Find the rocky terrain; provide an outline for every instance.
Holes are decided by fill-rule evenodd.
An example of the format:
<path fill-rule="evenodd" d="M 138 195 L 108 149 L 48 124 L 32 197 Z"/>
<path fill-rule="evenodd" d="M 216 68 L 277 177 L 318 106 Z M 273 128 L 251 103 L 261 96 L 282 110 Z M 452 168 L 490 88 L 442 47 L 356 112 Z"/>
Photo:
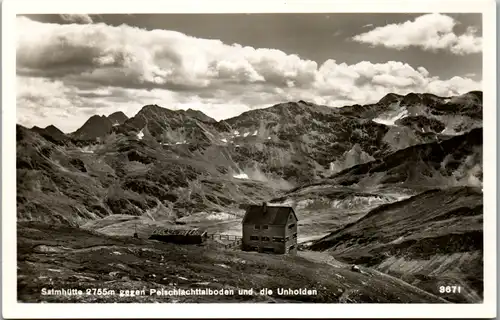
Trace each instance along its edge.
<path fill-rule="evenodd" d="M 144 286 L 147 276 L 119 260 L 131 238 L 121 239 L 138 231 L 142 239 L 158 226 L 185 224 L 218 233 L 241 234 L 241 222 L 245 204 L 267 202 L 293 204 L 299 218 L 299 239 L 306 250 L 303 257 L 262 257 L 210 248 L 175 249 L 164 247 L 155 250 L 178 250 L 186 255 L 217 255 L 217 259 L 242 258 L 260 265 L 284 263 L 287 272 L 304 268 L 314 259 L 315 267 L 344 277 L 351 274 L 346 264 L 354 263 L 365 266 L 368 272 L 404 283 L 403 287 L 386 287 L 383 294 L 366 293 L 358 286 L 348 298 L 332 293 L 313 301 L 346 302 L 395 302 L 395 296 L 387 293 L 410 288 L 408 292 L 428 292 L 421 296 L 411 296 L 416 301 L 436 301 L 438 284 L 450 282 L 463 284 L 466 294 L 444 297 L 451 302 L 478 302 L 482 297 L 482 245 L 482 158 L 482 92 L 472 92 L 456 97 L 439 97 L 429 94 L 387 95 L 376 104 L 331 108 L 303 101 L 289 102 L 247 112 L 230 119 L 217 121 L 196 110 L 171 110 L 155 105 L 146 105 L 131 119 L 121 112 L 92 116 L 76 132 L 66 134 L 53 126 L 27 128 L 17 124 L 17 210 L 20 256 L 20 299 L 34 299 L 36 285 L 48 277 L 52 281 L 70 281 L 61 275 L 78 275 L 99 281 L 115 281 L 117 277 L 101 278 L 99 269 L 78 269 L 76 259 L 88 259 L 88 264 L 98 264 L 102 252 L 90 248 L 85 239 L 119 246 L 118 254 L 111 254 L 108 247 L 102 249 L 110 265 L 123 264 L 126 270 L 119 280 Z M 134 251 L 126 254 L 134 261 L 153 260 L 149 273 L 158 274 L 153 257 L 145 258 Z M 174 268 L 196 269 L 194 260 L 185 265 L 173 259 L 168 262 Z M 139 239 L 135 251 L 161 246 Z M 333 271 L 326 257 L 334 257 L 342 268 Z M 82 234 L 81 244 L 66 237 L 72 233 Z M 256 285 L 268 284 L 256 275 L 248 280 Z M 52 238 L 42 237 L 51 224 Z M 251 285 L 234 280 L 233 287 Z M 49 267 L 61 271 L 45 275 Z M 212 257 L 198 265 L 213 264 Z M 119 272 L 115 267 L 102 273 Z M 321 278 L 321 283 L 326 286 L 329 280 Z M 279 272 L 270 266 L 268 272 Z M 64 270 L 55 266 L 68 265 Z M 380 273 L 388 273 L 398 279 Z"/>
<path fill-rule="evenodd" d="M 35 222 L 23 222 L 18 224 L 18 300 L 26 302 L 162 302 L 166 303 L 185 302 L 197 303 L 204 302 L 252 302 L 295 303 L 299 302 L 340 303 L 372 302 L 377 303 L 397 302 L 404 303 L 442 303 L 446 301 L 397 279 L 372 270 L 351 271 L 349 267 L 339 263 L 326 263 L 302 257 L 282 256 L 225 250 L 195 246 L 182 246 L 126 237 L 111 237 L 61 225 L 52 226 Z M 176 289 L 233 290 L 232 294 L 224 295 L 159 296 L 151 293 L 152 289 L 159 291 Z M 42 288 L 70 288 L 82 290 L 83 295 L 41 295 Z M 315 294 L 279 295 L 276 288 L 305 289 L 316 290 Z M 273 294 L 260 295 L 260 289 L 273 289 Z M 238 294 L 239 289 L 253 290 L 253 294 Z M 101 293 L 93 292 L 94 287 L 101 289 Z"/>
<path fill-rule="evenodd" d="M 314 242 L 309 249 L 327 251 L 342 261 L 373 267 L 379 270 L 399 277 L 429 292 L 438 294 L 440 285 L 459 285 L 463 288 L 461 294 L 451 293 L 444 298 L 455 302 L 481 302 L 483 266 L 483 217 L 482 193 L 478 188 L 468 187 L 456 187 L 454 188 L 429 190 L 405 200 L 377 207 L 361 218 Z"/>

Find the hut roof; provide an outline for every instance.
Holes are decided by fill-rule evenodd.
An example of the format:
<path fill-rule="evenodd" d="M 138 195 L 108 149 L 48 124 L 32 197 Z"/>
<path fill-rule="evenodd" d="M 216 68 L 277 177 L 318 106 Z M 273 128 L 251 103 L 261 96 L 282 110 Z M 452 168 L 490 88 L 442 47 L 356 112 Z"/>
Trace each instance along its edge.
<path fill-rule="evenodd" d="M 243 219 L 243 224 L 270 225 L 286 225 L 290 212 L 294 214 L 296 219 L 298 220 L 292 207 L 285 206 L 251 205 L 247 208 L 246 214 Z"/>
<path fill-rule="evenodd" d="M 202 236 L 206 235 L 207 232 L 205 230 L 193 229 L 184 229 L 164 228 L 158 228 L 153 231 L 153 235 L 165 235 L 163 236 L 170 235 L 191 236 Z"/>

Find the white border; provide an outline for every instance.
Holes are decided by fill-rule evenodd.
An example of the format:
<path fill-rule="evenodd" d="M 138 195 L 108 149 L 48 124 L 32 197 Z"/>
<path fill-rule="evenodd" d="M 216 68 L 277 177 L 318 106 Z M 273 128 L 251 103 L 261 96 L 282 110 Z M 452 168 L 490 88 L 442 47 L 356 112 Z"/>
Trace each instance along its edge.
<path fill-rule="evenodd" d="M 2 229 L 3 253 L 2 258 L 3 278 L 3 317 L 8 318 L 66 318 L 70 317 L 85 318 L 164 318 L 168 317 L 185 318 L 265 317 L 316 318 L 393 318 L 496 318 L 496 106 L 496 3 L 492 0 L 415 0 L 387 0 L 383 1 L 365 0 L 298 1 L 244 0 L 234 1 L 206 0 L 202 1 L 182 0 L 174 1 L 140 0 L 103 1 L 89 0 L 4 0 L 2 14 L 2 46 L 3 50 L 2 71 L 3 96 L 2 105 L 2 184 L 3 188 Z M 484 157 L 484 304 L 445 304 L 441 305 L 417 304 L 285 304 L 261 304 L 257 307 L 253 304 L 120 304 L 18 304 L 16 300 L 17 293 L 16 276 L 16 208 L 15 198 L 16 182 L 16 147 L 15 140 L 16 108 L 16 70 L 15 15 L 22 13 L 177 13 L 235 13 L 241 12 L 252 13 L 265 12 L 474 12 L 483 13 L 483 53 Z"/>

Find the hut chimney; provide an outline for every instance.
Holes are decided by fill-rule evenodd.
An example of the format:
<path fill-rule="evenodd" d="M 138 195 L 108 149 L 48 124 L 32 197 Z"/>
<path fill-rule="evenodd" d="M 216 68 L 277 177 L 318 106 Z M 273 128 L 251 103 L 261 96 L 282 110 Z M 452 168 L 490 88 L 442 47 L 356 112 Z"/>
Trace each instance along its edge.
<path fill-rule="evenodd" d="M 262 209 L 265 214 L 267 211 L 267 203 L 265 202 L 263 202 Z"/>

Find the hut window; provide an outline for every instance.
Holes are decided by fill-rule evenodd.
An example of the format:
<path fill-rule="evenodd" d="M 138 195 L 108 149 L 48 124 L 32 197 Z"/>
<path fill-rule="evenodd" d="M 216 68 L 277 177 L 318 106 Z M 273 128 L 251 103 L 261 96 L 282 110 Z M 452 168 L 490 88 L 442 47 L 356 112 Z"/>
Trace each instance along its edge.
<path fill-rule="evenodd" d="M 262 229 L 268 229 L 268 225 L 264 225 L 263 224 Z"/>
<path fill-rule="evenodd" d="M 288 229 L 293 229 L 291 228 L 295 227 L 295 224 L 292 224 L 288 226 Z"/>
<path fill-rule="evenodd" d="M 255 225 L 254 228 L 255 229 L 257 230 L 261 228 L 260 227 L 259 225 Z"/>
<path fill-rule="evenodd" d="M 281 237 L 273 237 L 273 242 L 282 242 L 285 240 Z"/>
<path fill-rule="evenodd" d="M 250 240 L 259 240 L 259 237 L 257 236 L 250 236 Z"/>
<path fill-rule="evenodd" d="M 298 238 L 297 237 L 297 233 L 294 233 L 293 236 L 294 239 Z"/>
<path fill-rule="evenodd" d="M 287 237 L 286 236 L 285 241 L 289 241 L 289 237 Z"/>
<path fill-rule="evenodd" d="M 268 237 L 261 237 L 261 241 L 270 241 L 270 238 Z"/>
<path fill-rule="evenodd" d="M 293 245 L 289 247 L 289 250 L 292 250 L 296 247 Z"/>

